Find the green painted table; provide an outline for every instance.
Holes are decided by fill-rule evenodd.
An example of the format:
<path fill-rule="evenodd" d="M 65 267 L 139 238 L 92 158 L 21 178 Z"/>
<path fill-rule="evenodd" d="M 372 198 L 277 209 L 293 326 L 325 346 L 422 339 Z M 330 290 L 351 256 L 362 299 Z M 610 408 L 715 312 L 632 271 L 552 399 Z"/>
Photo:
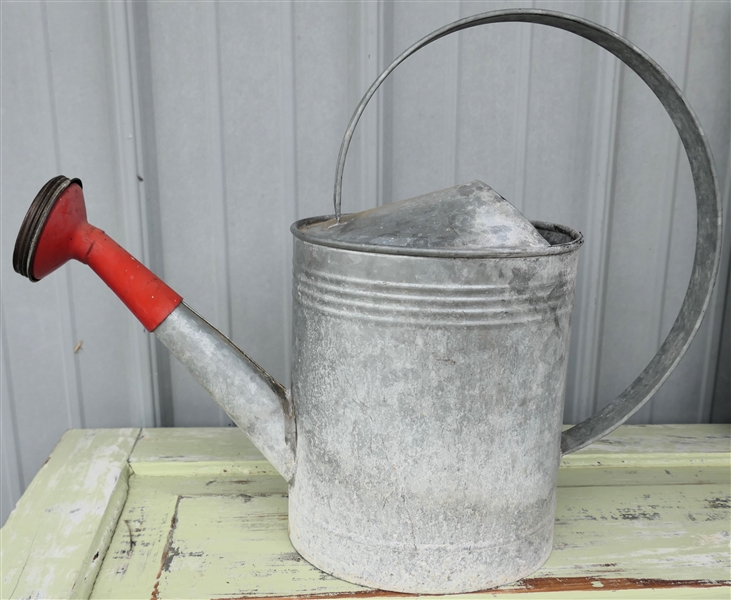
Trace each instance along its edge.
<path fill-rule="evenodd" d="M 314 568 L 296 554 L 287 538 L 287 491 L 286 484 L 238 430 L 221 428 L 76 430 L 68 431 L 29 487 L 0 532 L 1 598 L 114 598 L 125 599 L 303 597 L 396 597 L 402 595 L 371 590 L 340 581 Z M 562 460 L 553 554 L 541 570 L 517 584 L 466 596 L 475 600 L 522 593 L 532 598 L 731 598 L 730 524 L 731 425 L 664 426 L 624 426 L 597 444 Z"/>

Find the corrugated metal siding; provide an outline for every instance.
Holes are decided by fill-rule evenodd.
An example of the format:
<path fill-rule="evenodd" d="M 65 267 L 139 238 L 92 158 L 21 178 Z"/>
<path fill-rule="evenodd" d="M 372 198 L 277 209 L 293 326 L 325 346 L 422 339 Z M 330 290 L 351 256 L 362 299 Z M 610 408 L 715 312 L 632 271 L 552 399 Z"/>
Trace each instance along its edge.
<path fill-rule="evenodd" d="M 401 49 L 442 24 L 481 11 L 531 3 L 493 2 L 394 3 L 381 1 L 352 3 L 3 3 L 2 13 L 2 521 L 66 428 L 144 425 L 224 425 L 228 420 L 197 384 L 154 341 L 86 267 L 70 265 L 34 287 L 11 271 L 10 261 L 17 228 L 35 193 L 46 180 L 59 173 L 83 179 L 91 219 L 164 277 L 195 308 L 234 339 L 279 380 L 287 381 L 291 322 L 291 221 L 330 211 L 335 162 L 344 127 L 358 99 L 380 71 Z M 567 423 L 584 419 L 626 387 L 651 357 L 676 315 L 690 273 L 695 217 L 689 166 L 668 117 L 638 78 L 596 47 L 564 32 L 521 24 L 501 24 L 472 30 L 436 42 L 400 67 L 365 114 L 346 168 L 344 211 L 354 211 L 475 179 L 487 181 L 531 218 L 562 222 L 584 232 L 566 411 Z M 606 2 L 534 2 L 595 20 L 627 36 L 665 68 L 687 94 L 708 134 L 722 183 L 727 180 L 731 110 L 730 4 L 715 2 Z M 710 419 L 729 255 L 727 238 L 720 285 L 703 326 L 687 357 L 653 402 L 634 417 L 634 422 L 704 422 Z"/>

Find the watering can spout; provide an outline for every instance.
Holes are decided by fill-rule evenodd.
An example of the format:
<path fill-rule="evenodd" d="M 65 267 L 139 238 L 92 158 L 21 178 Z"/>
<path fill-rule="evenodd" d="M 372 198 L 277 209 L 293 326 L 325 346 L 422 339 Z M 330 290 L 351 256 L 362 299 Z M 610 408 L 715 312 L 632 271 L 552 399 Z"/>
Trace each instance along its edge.
<path fill-rule="evenodd" d="M 228 415 L 245 433 L 286 480 L 291 481 L 295 468 L 295 424 L 293 406 L 288 392 L 226 337 L 186 305 L 181 297 L 102 231 L 88 223 L 81 182 L 58 176 L 49 181 L 41 190 L 33 202 L 23 222 L 16 243 L 13 259 L 14 270 L 32 281 L 38 281 L 72 259 L 88 264 L 120 298 L 149 331 L 153 332 L 215 399 Z"/>
<path fill-rule="evenodd" d="M 277 382 L 225 336 L 182 302 L 153 332 L 212 396 L 230 417 L 247 435 L 262 453 L 288 482 L 294 476 L 296 432 L 293 405 L 289 391 Z"/>

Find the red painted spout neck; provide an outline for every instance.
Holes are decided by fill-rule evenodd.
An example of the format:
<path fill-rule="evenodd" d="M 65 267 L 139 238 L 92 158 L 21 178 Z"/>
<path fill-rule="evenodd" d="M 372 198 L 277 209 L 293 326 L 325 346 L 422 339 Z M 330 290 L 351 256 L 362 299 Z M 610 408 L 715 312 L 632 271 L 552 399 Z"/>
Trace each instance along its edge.
<path fill-rule="evenodd" d="M 15 270 L 33 281 L 38 281 L 54 271 L 72 258 L 90 266 L 119 297 L 149 331 L 153 331 L 181 302 L 182 298 L 100 229 L 87 222 L 85 202 L 81 181 L 60 176 L 49 181 L 41 190 L 28 211 L 17 238 L 13 260 Z"/>

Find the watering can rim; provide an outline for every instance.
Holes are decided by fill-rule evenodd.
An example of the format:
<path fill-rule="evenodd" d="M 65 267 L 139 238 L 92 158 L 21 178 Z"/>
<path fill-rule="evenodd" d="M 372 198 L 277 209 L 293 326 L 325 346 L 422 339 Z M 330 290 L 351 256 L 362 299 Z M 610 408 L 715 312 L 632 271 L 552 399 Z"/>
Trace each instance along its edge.
<path fill-rule="evenodd" d="M 335 215 L 322 215 L 298 220 L 290 226 L 290 230 L 295 237 L 307 243 L 339 249 L 366 253 L 418 257 L 469 258 L 481 259 L 487 258 L 538 257 L 568 253 L 577 250 L 584 244 L 584 238 L 581 232 L 570 227 L 555 223 L 529 220 L 539 233 L 543 231 L 557 234 L 569 240 L 564 242 L 551 242 L 546 246 L 535 246 L 520 248 L 507 248 L 493 247 L 462 249 L 449 247 L 441 248 L 429 248 L 407 247 L 350 242 L 329 238 L 318 237 L 307 232 L 309 226 L 335 220 Z"/>
<path fill-rule="evenodd" d="M 460 184 L 346 215 L 305 219 L 294 224 L 291 230 L 295 236 L 315 244 L 350 250 L 382 254 L 441 257 L 519 257 L 542 256 L 569 252 L 581 246 L 583 239 L 579 232 L 567 227 L 543 224 L 544 235 L 513 205 L 490 186 L 479 180 L 474 180 L 468 183 Z"/>

